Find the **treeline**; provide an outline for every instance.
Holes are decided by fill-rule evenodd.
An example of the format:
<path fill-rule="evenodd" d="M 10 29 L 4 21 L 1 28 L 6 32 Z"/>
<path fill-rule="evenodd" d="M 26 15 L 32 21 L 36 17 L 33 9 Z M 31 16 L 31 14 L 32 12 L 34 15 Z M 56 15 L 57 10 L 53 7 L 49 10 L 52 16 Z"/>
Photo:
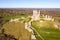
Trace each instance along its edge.
<path fill-rule="evenodd" d="M 28 10 L 23 9 L 17 10 L 19 9 L 0 9 L 0 16 L 4 17 L 9 16 L 22 15 L 32 15 L 33 14 L 33 10 L 31 9 L 32 10 L 28 9 Z M 51 10 L 41 9 L 40 12 L 41 10 L 41 14 L 46 14 L 54 16 L 60 16 L 60 10 Z"/>
<path fill-rule="evenodd" d="M 32 13 L 32 11 L 30 10 L 17 10 L 5 9 L 0 9 L 0 16 L 6 17 L 7 16 L 12 16 L 25 14 L 26 15 L 31 15 Z"/>
<path fill-rule="evenodd" d="M 41 14 L 50 15 L 56 17 L 60 17 L 60 10 L 41 10 Z"/>

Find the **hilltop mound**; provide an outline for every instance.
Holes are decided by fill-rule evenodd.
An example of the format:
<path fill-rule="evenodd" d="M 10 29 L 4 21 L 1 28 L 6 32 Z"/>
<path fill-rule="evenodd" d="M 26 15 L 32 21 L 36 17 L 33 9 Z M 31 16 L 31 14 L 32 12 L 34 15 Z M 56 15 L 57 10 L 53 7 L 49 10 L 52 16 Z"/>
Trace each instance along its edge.
<path fill-rule="evenodd" d="M 31 33 L 27 31 L 24 27 L 24 25 L 19 22 L 17 23 L 13 22 L 9 22 L 3 25 L 5 26 L 2 28 L 6 29 L 4 31 L 4 33 L 10 35 L 14 35 L 15 37 L 16 38 L 22 40 L 30 40 L 30 37 Z"/>

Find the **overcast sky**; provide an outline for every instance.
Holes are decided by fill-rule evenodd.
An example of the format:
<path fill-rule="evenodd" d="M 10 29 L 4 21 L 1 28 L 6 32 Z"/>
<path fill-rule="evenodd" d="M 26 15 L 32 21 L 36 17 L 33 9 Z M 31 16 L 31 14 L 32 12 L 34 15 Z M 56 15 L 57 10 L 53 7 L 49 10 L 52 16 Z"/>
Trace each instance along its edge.
<path fill-rule="evenodd" d="M 60 0 L 0 0 L 0 8 L 60 8 Z"/>

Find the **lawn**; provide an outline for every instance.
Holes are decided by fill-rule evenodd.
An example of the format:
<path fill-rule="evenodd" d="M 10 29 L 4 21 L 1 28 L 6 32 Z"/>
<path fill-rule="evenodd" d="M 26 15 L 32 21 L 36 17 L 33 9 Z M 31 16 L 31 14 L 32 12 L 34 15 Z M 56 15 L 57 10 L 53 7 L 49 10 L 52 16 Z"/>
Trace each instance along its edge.
<path fill-rule="evenodd" d="M 50 21 L 38 22 L 40 21 L 36 21 L 32 22 L 32 25 L 42 37 L 46 40 L 60 40 L 60 30 L 56 29 L 53 24 L 55 23 L 51 21 Z M 37 40 L 41 40 L 40 39 L 35 33 Z"/>

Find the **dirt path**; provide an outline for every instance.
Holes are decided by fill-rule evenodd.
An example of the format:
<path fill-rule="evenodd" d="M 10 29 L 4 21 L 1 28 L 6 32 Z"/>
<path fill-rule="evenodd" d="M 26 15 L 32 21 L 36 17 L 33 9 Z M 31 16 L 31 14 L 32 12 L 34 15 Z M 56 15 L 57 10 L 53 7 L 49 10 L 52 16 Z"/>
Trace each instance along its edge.
<path fill-rule="evenodd" d="M 37 34 L 42 40 L 44 40 L 44 38 L 39 34 L 41 33 L 38 33 L 36 29 L 32 27 L 31 27 Z"/>
<path fill-rule="evenodd" d="M 33 21 L 29 21 L 26 25 L 26 29 L 29 31 L 31 31 L 27 28 L 31 28 L 29 29 L 34 30 L 41 39 L 44 40 L 44 38 L 39 34 L 41 33 L 38 33 L 36 29 L 32 27 L 31 22 Z"/>

